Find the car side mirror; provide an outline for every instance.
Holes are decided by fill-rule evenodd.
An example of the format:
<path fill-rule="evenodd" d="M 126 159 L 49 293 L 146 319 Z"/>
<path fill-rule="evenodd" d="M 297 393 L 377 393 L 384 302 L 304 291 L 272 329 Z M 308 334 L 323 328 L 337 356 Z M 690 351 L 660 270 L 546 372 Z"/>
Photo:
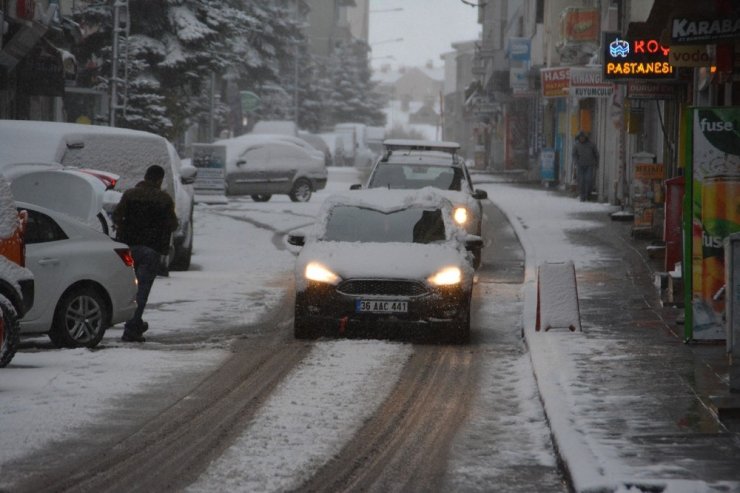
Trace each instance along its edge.
<path fill-rule="evenodd" d="M 185 165 L 181 167 L 180 174 L 180 180 L 183 185 L 189 185 L 195 183 L 198 172 L 198 170 L 195 166 L 189 165 Z"/>
<path fill-rule="evenodd" d="M 362 185 L 360 184 L 353 184 L 350 186 L 350 190 L 360 190 L 362 187 Z"/>
<path fill-rule="evenodd" d="M 487 192 L 483 190 L 477 189 L 475 189 L 473 194 L 473 198 L 477 200 L 483 200 L 488 198 Z"/>
<path fill-rule="evenodd" d="M 481 249 L 484 245 L 483 239 L 477 235 L 466 235 L 465 240 L 465 247 L 467 251 L 472 251 Z"/>
<path fill-rule="evenodd" d="M 243 159 L 241 159 L 237 161 L 236 164 L 238 166 L 246 165 L 247 163 L 247 161 Z"/>
<path fill-rule="evenodd" d="M 296 231 L 297 232 L 292 232 L 288 234 L 287 239 L 288 244 L 295 246 L 301 247 L 305 245 L 305 233 Z"/>

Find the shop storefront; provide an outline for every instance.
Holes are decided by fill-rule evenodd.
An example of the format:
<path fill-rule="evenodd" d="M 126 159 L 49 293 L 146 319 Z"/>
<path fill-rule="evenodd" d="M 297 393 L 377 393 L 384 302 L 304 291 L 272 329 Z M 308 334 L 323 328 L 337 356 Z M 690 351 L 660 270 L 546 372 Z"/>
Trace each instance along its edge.
<path fill-rule="evenodd" d="M 557 181 L 564 187 L 572 186 L 576 180 L 575 171 L 570 158 L 572 141 L 579 131 L 585 131 L 600 150 L 604 149 L 610 132 L 603 124 L 609 103 L 614 96 L 614 85 L 603 80 L 600 67 L 562 67 L 541 69 L 541 78 L 542 96 L 546 101 L 544 111 L 543 148 L 555 151 L 555 165 L 558 171 Z M 600 166 L 596 177 L 595 190 L 601 200 L 605 197 L 607 186 L 608 166 Z M 610 160 L 609 154 L 602 153 L 602 160 Z"/>
<path fill-rule="evenodd" d="M 77 67 L 75 58 L 66 47 L 68 43 L 65 29 L 71 26 L 66 24 L 59 12 L 59 4 L 50 1 L 45 7 L 39 2 L 31 2 L 27 0 L 14 0 L 6 3 L 7 11 L 2 13 L 6 28 L 0 43 L 0 118 L 43 120 L 64 120 L 63 100 L 66 83 L 76 77 Z"/>

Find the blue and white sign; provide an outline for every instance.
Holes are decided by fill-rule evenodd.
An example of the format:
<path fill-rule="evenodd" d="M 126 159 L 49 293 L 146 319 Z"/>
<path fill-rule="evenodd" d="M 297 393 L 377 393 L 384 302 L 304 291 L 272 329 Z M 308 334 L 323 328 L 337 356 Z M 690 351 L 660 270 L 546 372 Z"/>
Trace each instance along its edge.
<path fill-rule="evenodd" d="M 544 148 L 540 150 L 541 178 L 542 182 L 551 182 L 556 181 L 556 168 L 555 163 L 556 154 L 554 149 L 550 148 Z"/>
<path fill-rule="evenodd" d="M 511 37 L 508 44 L 508 56 L 510 60 L 515 61 L 530 62 L 530 54 L 531 42 L 529 38 Z"/>

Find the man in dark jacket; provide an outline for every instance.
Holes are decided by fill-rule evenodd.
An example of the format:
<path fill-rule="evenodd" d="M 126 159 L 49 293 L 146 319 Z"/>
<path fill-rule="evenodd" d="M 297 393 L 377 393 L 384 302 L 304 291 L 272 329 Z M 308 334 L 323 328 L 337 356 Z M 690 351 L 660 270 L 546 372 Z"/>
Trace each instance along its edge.
<path fill-rule="evenodd" d="M 168 253 L 171 235 L 178 225 L 172 198 L 165 192 L 160 189 L 166 172 L 161 166 L 152 165 L 147 170 L 143 181 L 124 193 L 113 214 L 113 221 L 116 227 L 118 240 L 129 245 L 132 254 L 138 285 L 136 298 L 137 306 L 135 313 L 125 324 L 122 340 L 126 342 L 144 342 L 143 332 L 148 329 L 148 325 L 142 318 L 151 288 L 159 270 L 160 256 Z"/>
<path fill-rule="evenodd" d="M 586 201 L 590 198 L 594 177 L 594 173 L 599 161 L 599 154 L 597 148 L 589 139 L 586 133 L 582 131 L 576 137 L 576 141 L 573 146 L 572 153 L 572 157 L 573 163 L 576 167 L 580 201 Z"/>

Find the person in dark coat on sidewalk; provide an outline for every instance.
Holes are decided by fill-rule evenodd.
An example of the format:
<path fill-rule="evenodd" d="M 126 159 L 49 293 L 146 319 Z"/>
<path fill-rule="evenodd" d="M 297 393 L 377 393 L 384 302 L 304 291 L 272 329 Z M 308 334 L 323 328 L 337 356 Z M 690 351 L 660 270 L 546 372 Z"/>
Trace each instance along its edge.
<path fill-rule="evenodd" d="M 595 171 L 598 165 L 599 159 L 599 154 L 595 145 L 589 140 L 588 135 L 581 130 L 576 137 L 576 141 L 573 146 L 572 153 L 572 161 L 576 168 L 580 201 L 588 201 L 592 190 Z"/>
<path fill-rule="evenodd" d="M 143 181 L 125 192 L 113 213 L 113 221 L 116 227 L 118 241 L 128 244 L 131 250 L 138 286 L 136 297 L 137 307 L 133 317 L 125 323 L 122 340 L 126 342 L 144 342 L 143 333 L 148 329 L 148 325 L 142 318 L 151 288 L 159 270 L 160 256 L 168 253 L 172 233 L 178 226 L 173 199 L 161 189 L 165 173 L 161 166 L 152 165 L 147 170 Z"/>

